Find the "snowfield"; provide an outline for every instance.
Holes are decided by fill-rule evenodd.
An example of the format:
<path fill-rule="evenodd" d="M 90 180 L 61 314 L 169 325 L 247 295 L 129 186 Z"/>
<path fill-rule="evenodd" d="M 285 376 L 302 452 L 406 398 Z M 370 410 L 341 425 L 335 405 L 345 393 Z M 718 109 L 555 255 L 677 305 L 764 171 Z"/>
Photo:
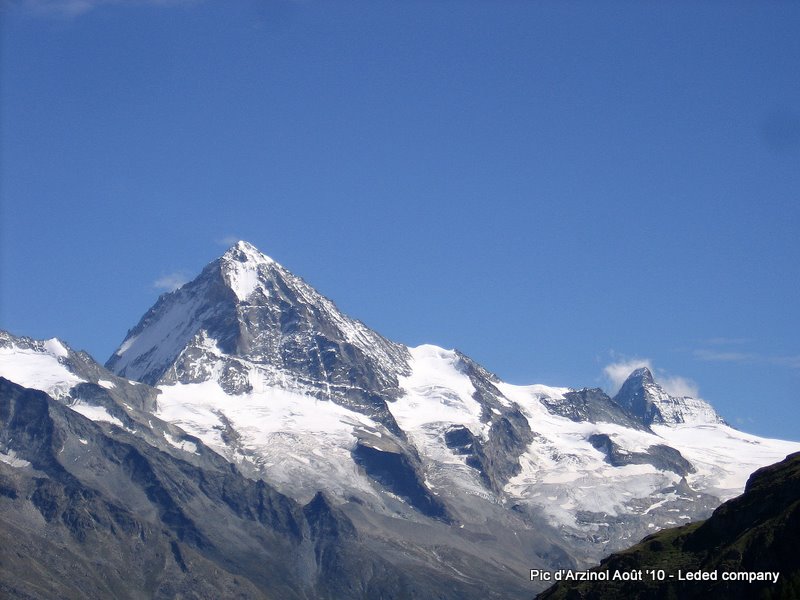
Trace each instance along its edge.
<path fill-rule="evenodd" d="M 61 342 L 55 339 L 43 342 L 40 349 L 21 348 L 15 345 L 6 345 L 0 346 L 0 375 L 22 386 L 43 391 L 57 399 L 67 396 L 73 386 L 84 381 L 67 369 L 59 360 L 66 356 L 66 350 Z"/>

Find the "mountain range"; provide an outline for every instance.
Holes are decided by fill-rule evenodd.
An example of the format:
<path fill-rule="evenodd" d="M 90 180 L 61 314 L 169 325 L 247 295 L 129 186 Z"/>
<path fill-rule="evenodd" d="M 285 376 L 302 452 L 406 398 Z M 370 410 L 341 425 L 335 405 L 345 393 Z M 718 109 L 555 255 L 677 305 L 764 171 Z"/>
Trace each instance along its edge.
<path fill-rule="evenodd" d="M 703 399 L 670 396 L 647 368 L 634 370 L 613 398 L 600 389 L 507 384 L 459 351 L 428 345 L 409 347 L 392 341 L 340 312 L 331 301 L 250 244 L 240 241 L 181 288 L 159 297 L 103 366 L 59 339 L 36 340 L 0 332 L 0 517 L 4 538 L 0 555 L 0 590 L 15 597 L 115 597 L 372 598 L 525 598 L 543 587 L 529 578 L 530 569 L 583 568 L 655 531 L 707 517 L 721 503 L 740 493 L 751 472 L 799 450 L 800 444 L 756 437 L 731 428 Z"/>

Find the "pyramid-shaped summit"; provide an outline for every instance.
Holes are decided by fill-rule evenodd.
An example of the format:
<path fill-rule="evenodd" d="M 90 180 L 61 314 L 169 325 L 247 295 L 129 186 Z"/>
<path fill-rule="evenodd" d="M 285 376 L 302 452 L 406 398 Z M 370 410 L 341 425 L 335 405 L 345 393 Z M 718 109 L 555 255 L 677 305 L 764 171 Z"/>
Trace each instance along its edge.
<path fill-rule="evenodd" d="M 654 384 L 655 382 L 653 375 L 651 371 L 646 365 L 642 367 L 638 368 L 631 372 L 627 379 L 633 381 L 639 380 L 643 384 Z"/>
<path fill-rule="evenodd" d="M 207 265 L 197 277 L 177 290 L 163 295 L 128 334 L 105 365 L 116 374 L 152 385 L 216 381 L 230 394 L 247 393 L 255 387 L 278 385 L 332 400 L 376 417 L 390 427 L 396 427 L 384 403 L 398 394 L 398 376 L 407 373 L 409 356 L 406 347 L 387 340 L 361 323 L 341 313 L 331 301 L 248 242 L 239 241 L 218 258 Z"/>
<path fill-rule="evenodd" d="M 671 396 L 655 379 L 650 369 L 645 366 L 632 371 L 614 398 L 614 402 L 633 415 L 647 426 L 666 424 L 672 425 L 683 424 L 724 423 L 724 421 L 708 403 L 701 399 L 687 396 Z"/>

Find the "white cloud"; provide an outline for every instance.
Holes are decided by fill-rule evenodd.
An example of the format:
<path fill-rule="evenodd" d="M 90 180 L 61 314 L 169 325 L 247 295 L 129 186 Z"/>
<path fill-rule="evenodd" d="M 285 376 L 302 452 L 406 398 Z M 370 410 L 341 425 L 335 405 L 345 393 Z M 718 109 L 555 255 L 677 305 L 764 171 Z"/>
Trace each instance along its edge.
<path fill-rule="evenodd" d="M 188 277 L 182 272 L 174 272 L 160 277 L 153 282 L 153 287 L 160 290 L 169 291 L 174 291 L 180 287 L 188 281 Z"/>
<path fill-rule="evenodd" d="M 191 3 L 199 0 L 21 0 L 18 4 L 23 8 L 35 14 L 46 16 L 55 16 L 74 17 L 88 12 L 99 7 L 118 4 L 135 4 L 157 6 L 167 6 Z"/>
<path fill-rule="evenodd" d="M 721 351 L 702 349 L 698 349 L 693 352 L 695 357 L 703 361 L 726 362 L 749 362 L 757 360 L 757 356 L 751 353 L 739 352 Z"/>
<path fill-rule="evenodd" d="M 800 355 L 767 355 L 750 352 L 735 352 L 719 351 L 704 349 L 696 349 L 693 353 L 698 360 L 710 362 L 728 362 L 742 364 L 765 364 L 791 368 L 792 369 L 800 369 Z"/>
<path fill-rule="evenodd" d="M 635 358 L 631 358 L 612 363 L 604 367 L 604 374 L 611 384 L 610 392 L 612 396 L 617 392 L 629 375 L 636 369 L 643 367 L 648 367 L 652 372 L 652 365 L 650 359 Z"/>
<path fill-rule="evenodd" d="M 782 356 L 770 357 L 770 362 L 777 365 L 781 366 L 785 366 L 794 369 L 800 369 L 800 355 L 795 355 L 791 356 Z"/>
<path fill-rule="evenodd" d="M 216 240 L 216 243 L 222 246 L 229 247 L 235 244 L 243 238 L 235 235 L 228 235 L 223 237 Z"/>
<path fill-rule="evenodd" d="M 708 338 L 701 343 L 708 345 L 722 346 L 737 345 L 741 345 L 746 343 L 750 341 L 749 338 L 739 337 L 738 338 L 732 337 L 719 336 L 719 337 Z"/>
<path fill-rule="evenodd" d="M 699 398 L 699 389 L 696 383 L 689 379 L 678 376 L 658 376 L 657 381 L 668 394 L 678 397 L 689 396 L 695 398 Z"/>

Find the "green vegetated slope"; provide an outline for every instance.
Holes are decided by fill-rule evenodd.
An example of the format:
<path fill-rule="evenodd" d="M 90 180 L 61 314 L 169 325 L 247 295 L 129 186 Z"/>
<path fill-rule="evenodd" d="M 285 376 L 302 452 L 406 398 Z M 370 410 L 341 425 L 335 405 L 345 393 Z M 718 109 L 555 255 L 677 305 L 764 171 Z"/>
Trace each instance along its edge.
<path fill-rule="evenodd" d="M 705 521 L 659 532 L 646 538 L 632 548 L 604 559 L 599 566 L 591 570 L 593 579 L 608 576 L 608 581 L 562 581 L 539 595 L 539 599 L 619 599 L 642 598 L 668 599 L 705 598 L 791 600 L 800 599 L 800 453 L 796 453 L 777 464 L 760 469 L 751 476 L 742 495 L 723 504 Z M 756 576 L 779 572 L 778 580 L 730 581 L 731 576 L 745 577 L 748 572 Z M 641 570 L 641 580 L 631 581 L 614 580 L 615 575 L 632 574 L 636 579 Z M 690 579 L 699 571 L 699 577 L 713 578 L 705 580 Z M 664 580 L 659 582 L 659 571 L 663 571 Z"/>

